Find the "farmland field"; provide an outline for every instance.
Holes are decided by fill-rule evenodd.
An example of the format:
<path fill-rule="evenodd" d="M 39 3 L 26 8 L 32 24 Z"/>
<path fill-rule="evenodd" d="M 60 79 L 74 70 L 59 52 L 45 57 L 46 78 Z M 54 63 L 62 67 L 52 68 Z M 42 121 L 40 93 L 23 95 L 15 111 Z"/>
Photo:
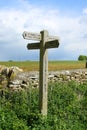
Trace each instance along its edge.
<path fill-rule="evenodd" d="M 62 70 L 75 69 L 84 69 L 85 67 L 86 62 L 84 61 L 49 61 L 48 67 L 49 69 L 47 70 L 52 71 Z M 39 69 L 39 61 L 6 61 L 2 62 L 1 60 L 0 65 L 4 65 L 8 67 L 15 66 L 17 66 L 21 68 L 25 71 L 38 71 Z"/>

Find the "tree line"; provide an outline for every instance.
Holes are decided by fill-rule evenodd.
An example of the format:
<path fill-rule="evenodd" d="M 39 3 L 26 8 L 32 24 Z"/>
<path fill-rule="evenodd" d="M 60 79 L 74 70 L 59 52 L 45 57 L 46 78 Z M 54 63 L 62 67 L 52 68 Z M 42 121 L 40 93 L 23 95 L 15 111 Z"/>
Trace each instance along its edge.
<path fill-rule="evenodd" d="M 80 55 L 78 58 L 79 61 L 87 61 L 87 56 L 83 55 Z"/>

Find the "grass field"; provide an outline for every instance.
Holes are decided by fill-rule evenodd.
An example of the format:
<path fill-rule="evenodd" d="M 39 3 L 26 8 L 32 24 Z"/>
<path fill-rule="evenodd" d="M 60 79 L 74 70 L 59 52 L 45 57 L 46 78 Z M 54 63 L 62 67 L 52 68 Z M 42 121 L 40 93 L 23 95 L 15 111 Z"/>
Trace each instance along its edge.
<path fill-rule="evenodd" d="M 84 61 L 49 61 L 48 66 L 48 70 L 51 71 L 63 70 L 76 69 L 84 69 L 86 65 L 86 62 Z M 25 71 L 38 71 L 39 69 L 39 62 L 37 61 L 8 61 L 6 62 L 0 62 L 0 65 L 4 65 L 8 67 L 15 66 L 17 66 L 21 68 Z"/>

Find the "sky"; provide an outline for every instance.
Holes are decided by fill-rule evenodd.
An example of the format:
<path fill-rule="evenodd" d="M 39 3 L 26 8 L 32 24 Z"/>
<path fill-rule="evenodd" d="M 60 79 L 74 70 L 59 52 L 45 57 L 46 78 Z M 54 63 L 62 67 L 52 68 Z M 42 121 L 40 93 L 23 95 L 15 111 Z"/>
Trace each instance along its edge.
<path fill-rule="evenodd" d="M 28 50 L 26 46 L 27 46 L 28 43 L 32 43 L 36 41 L 32 41 L 24 39 L 23 39 L 22 35 L 24 31 L 30 32 L 34 32 L 39 34 L 42 30 L 47 30 L 49 33 L 49 35 L 58 36 L 59 40 L 59 47 L 57 48 L 52 49 L 48 49 L 48 59 L 51 60 L 78 60 L 79 55 L 87 55 L 87 0 L 36 0 L 3 0 L 1 1 L 0 2 L 0 61 L 5 61 L 14 60 L 18 61 L 27 60 L 39 60 L 39 50 Z"/>

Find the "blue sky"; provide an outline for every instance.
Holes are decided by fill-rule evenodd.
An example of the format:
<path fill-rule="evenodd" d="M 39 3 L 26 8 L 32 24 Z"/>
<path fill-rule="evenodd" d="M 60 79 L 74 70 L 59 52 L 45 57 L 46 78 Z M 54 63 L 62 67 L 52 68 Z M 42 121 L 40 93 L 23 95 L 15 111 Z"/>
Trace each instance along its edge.
<path fill-rule="evenodd" d="M 39 60 L 39 51 L 37 50 L 27 50 L 26 46 L 31 41 L 23 39 L 22 34 L 24 31 L 40 33 L 41 30 L 48 30 L 49 34 L 51 35 L 58 36 L 60 40 L 60 44 L 59 48 L 51 49 L 49 49 L 48 54 L 49 60 L 77 60 L 79 55 L 87 55 L 87 0 L 42 0 L 44 1 L 38 0 L 3 0 L 1 1 L 0 2 L 0 61 L 7 60 Z"/>

